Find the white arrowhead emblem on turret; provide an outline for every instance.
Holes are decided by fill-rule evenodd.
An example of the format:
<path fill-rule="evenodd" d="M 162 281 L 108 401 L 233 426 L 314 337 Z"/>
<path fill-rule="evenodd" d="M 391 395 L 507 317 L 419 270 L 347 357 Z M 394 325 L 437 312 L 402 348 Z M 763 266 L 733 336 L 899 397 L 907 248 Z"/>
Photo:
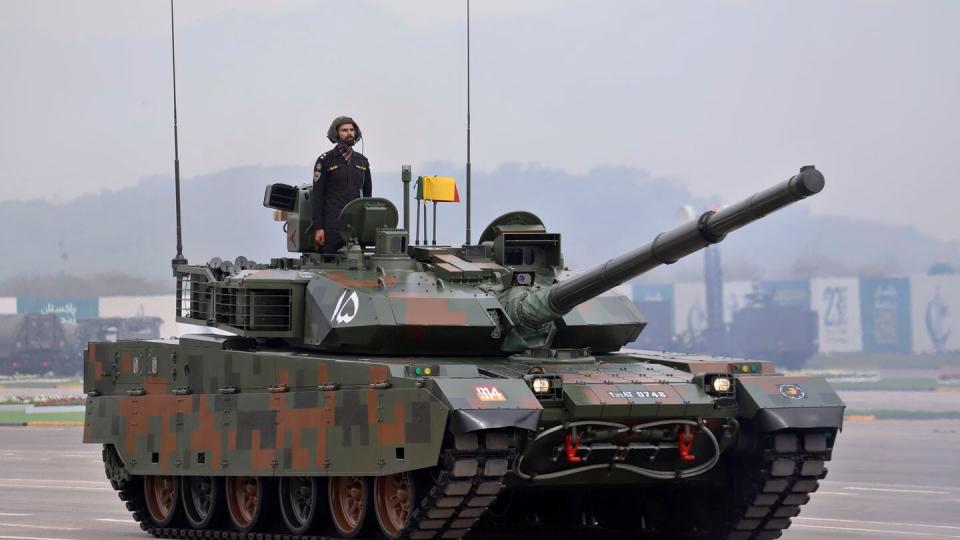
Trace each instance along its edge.
<path fill-rule="evenodd" d="M 359 299 L 356 291 L 350 291 L 345 289 L 339 298 L 330 321 L 334 321 L 339 324 L 349 323 L 355 318 L 359 310 Z M 352 310 L 347 309 L 352 303 Z M 348 291 L 352 294 L 347 296 Z"/>

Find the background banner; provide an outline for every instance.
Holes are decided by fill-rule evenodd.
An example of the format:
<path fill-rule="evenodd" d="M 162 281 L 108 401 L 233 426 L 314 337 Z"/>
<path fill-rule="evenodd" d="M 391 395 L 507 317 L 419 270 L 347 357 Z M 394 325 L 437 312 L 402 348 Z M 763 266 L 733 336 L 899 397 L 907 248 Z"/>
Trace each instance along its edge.
<path fill-rule="evenodd" d="M 912 350 L 912 342 L 910 290 L 910 284 L 908 278 L 878 278 L 860 278 L 860 299 L 863 336 L 863 351 L 868 352 L 888 352 L 907 353 Z"/>
<path fill-rule="evenodd" d="M 17 297 L 17 312 L 19 314 L 50 314 L 58 316 L 65 323 L 75 324 L 78 319 L 98 317 L 98 298 L 50 298 L 28 297 Z"/>
<path fill-rule="evenodd" d="M 821 352 L 855 352 L 863 350 L 863 338 L 860 311 L 859 278 L 826 278 L 811 280 L 810 285 L 812 307 L 818 315 L 819 348 Z"/>
<path fill-rule="evenodd" d="M 922 353 L 953 351 L 960 350 L 960 275 L 943 275 L 939 276 L 919 276 L 910 278 L 913 330 L 913 346 L 915 352 Z"/>

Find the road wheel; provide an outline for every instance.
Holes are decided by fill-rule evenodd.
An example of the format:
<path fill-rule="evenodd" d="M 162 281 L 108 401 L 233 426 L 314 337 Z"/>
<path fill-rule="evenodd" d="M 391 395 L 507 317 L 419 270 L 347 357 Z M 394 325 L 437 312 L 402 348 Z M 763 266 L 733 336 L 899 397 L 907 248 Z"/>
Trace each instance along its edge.
<path fill-rule="evenodd" d="M 331 477 L 328 484 L 328 495 L 332 521 L 335 528 L 340 535 L 347 538 L 354 538 L 365 532 L 369 527 L 367 523 L 370 505 L 370 495 L 369 482 L 366 478 L 359 476 L 346 476 L 344 477 Z"/>
<path fill-rule="evenodd" d="M 181 478 L 181 491 L 185 517 L 190 526 L 196 529 L 213 529 L 219 524 L 223 512 L 224 500 L 223 478 L 206 476 L 186 476 Z"/>
<path fill-rule="evenodd" d="M 178 514 L 180 489 L 178 479 L 173 476 L 144 476 L 144 496 L 149 517 L 155 526 L 165 527 L 174 522 Z"/>
<path fill-rule="evenodd" d="M 322 502 L 321 481 L 314 477 L 281 477 L 279 484 L 279 496 L 281 512 L 284 523 L 288 530 L 295 535 L 301 535 L 313 531 L 321 520 Z"/>
<path fill-rule="evenodd" d="M 225 490 L 229 515 L 234 527 L 239 531 L 246 532 L 255 530 L 267 520 L 267 513 L 263 510 L 267 504 L 267 479 L 249 476 L 239 476 L 235 477 L 228 477 Z"/>
<path fill-rule="evenodd" d="M 412 472 L 403 472 L 395 474 L 377 477 L 374 481 L 374 491 L 373 495 L 375 512 L 381 531 L 385 537 L 392 539 L 400 537 L 402 531 L 409 525 L 410 517 L 418 502 L 424 495 L 418 487 Z"/>

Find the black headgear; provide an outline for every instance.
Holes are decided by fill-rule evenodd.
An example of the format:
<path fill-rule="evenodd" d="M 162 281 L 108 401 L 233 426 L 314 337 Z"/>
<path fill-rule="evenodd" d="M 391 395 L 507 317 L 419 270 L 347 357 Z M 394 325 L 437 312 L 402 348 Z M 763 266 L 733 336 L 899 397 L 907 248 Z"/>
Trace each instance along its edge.
<path fill-rule="evenodd" d="M 336 144 L 340 142 L 338 134 L 338 130 L 341 125 L 349 123 L 353 125 L 356 133 L 355 138 L 355 142 L 360 140 L 362 137 L 361 131 L 358 124 L 351 118 L 346 116 L 339 116 L 333 120 L 327 134 L 328 140 L 332 143 Z"/>

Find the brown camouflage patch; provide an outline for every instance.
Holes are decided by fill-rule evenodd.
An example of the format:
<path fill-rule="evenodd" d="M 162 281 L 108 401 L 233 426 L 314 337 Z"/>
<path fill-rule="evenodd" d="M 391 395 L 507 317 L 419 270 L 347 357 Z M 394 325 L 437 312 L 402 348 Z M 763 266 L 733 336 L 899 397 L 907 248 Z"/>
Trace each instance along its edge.
<path fill-rule="evenodd" d="M 96 346 L 94 342 L 89 342 L 87 352 L 87 360 L 89 368 L 92 373 L 94 381 L 100 381 L 103 376 L 103 368 L 102 363 L 97 359 L 96 352 Z"/>
<path fill-rule="evenodd" d="M 166 391 L 167 382 L 163 377 L 155 376 L 149 376 L 144 378 L 144 389 L 147 394 L 164 394 Z"/>
<path fill-rule="evenodd" d="M 445 326 L 467 326 L 467 312 L 463 311 L 450 309 L 450 302 L 442 298 L 410 297 L 405 297 L 403 301 L 404 309 L 402 324 L 418 326 L 430 326 L 434 325 Z M 403 295 L 391 295 L 392 298 L 403 297 Z"/>
<path fill-rule="evenodd" d="M 137 439 L 150 433 L 150 418 L 161 418 L 161 430 L 160 434 L 161 444 L 159 463 L 161 469 L 168 467 L 169 453 L 175 451 L 177 447 L 177 432 L 170 429 L 170 415 L 175 413 L 182 407 L 178 402 L 179 397 L 172 395 L 156 395 L 140 397 L 120 397 L 120 416 L 125 423 L 123 448 L 126 455 L 133 455 L 136 449 Z"/>
<path fill-rule="evenodd" d="M 260 429 L 252 429 L 252 441 L 250 451 L 250 466 L 253 471 L 264 471 L 272 468 L 275 455 L 275 448 L 261 449 L 261 440 L 262 434 Z"/>
<path fill-rule="evenodd" d="M 222 446 L 221 433 L 216 421 L 216 414 L 210 401 L 210 395 L 200 395 L 194 397 L 198 420 L 197 428 L 190 435 L 190 449 L 195 452 L 202 452 L 209 453 L 210 457 L 209 463 L 214 470 L 220 470 L 222 458 Z"/>
<path fill-rule="evenodd" d="M 378 278 L 366 279 L 359 279 L 351 275 L 342 273 L 328 273 L 322 276 L 344 286 L 355 288 L 378 288 Z M 398 284 L 399 278 L 394 275 L 384 275 L 382 279 L 386 288 L 393 288 Z"/>
<path fill-rule="evenodd" d="M 379 426 L 378 439 L 380 444 L 385 445 L 400 445 L 404 443 L 405 423 L 405 407 L 403 402 L 398 400 L 395 404 L 394 418 L 394 422 L 382 422 Z"/>

